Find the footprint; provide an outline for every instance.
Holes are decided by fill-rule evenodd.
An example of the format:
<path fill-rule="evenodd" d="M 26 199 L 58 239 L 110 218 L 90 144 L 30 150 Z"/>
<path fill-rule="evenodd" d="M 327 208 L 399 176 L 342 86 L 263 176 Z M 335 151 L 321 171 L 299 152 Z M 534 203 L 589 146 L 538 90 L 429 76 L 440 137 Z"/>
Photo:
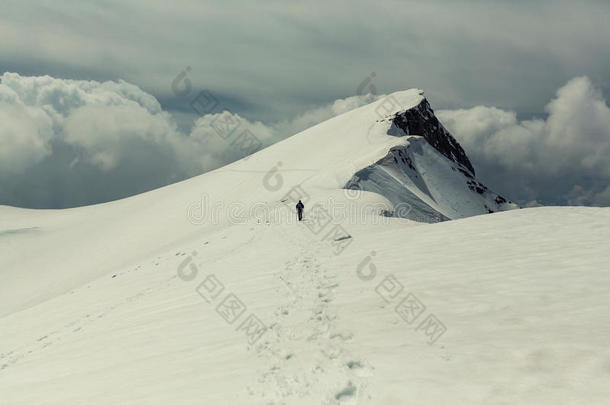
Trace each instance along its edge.
<path fill-rule="evenodd" d="M 354 397 L 357 391 L 355 386 L 353 385 L 351 381 L 349 381 L 347 386 L 337 393 L 335 395 L 335 399 L 342 401 Z"/>
<path fill-rule="evenodd" d="M 373 375 L 373 374 L 369 366 L 365 366 L 361 361 L 351 360 L 346 363 L 347 367 L 352 374 L 359 377 L 369 377 Z"/>
<path fill-rule="evenodd" d="M 337 338 L 343 341 L 347 341 L 352 339 L 353 337 L 353 333 L 348 331 L 346 332 L 338 332 L 331 335 L 330 338 L 331 340 Z"/>

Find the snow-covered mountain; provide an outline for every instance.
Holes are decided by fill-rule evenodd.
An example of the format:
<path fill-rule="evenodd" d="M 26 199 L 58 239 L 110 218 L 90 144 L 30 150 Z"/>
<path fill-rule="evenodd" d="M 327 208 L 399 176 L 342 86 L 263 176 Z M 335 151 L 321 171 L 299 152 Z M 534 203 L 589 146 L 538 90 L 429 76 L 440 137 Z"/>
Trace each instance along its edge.
<path fill-rule="evenodd" d="M 466 154 L 440 124 L 419 90 L 400 92 L 320 124 L 231 165 L 170 186 L 110 203 L 64 210 L 29 210 L 0 206 L 0 404 L 308 404 L 497 403 L 602 404 L 607 400 L 610 357 L 607 312 L 610 210 L 606 208 L 540 208 L 476 215 L 515 207 L 479 183 Z M 306 204 L 304 223 L 295 222 L 294 204 L 300 197 Z M 431 224 L 424 222 L 473 217 Z"/>
<path fill-rule="evenodd" d="M 200 227 L 227 225 L 265 217 L 265 221 L 285 222 L 294 218 L 292 212 L 283 209 L 300 197 L 309 211 L 320 203 L 337 219 L 379 214 L 425 222 L 435 222 L 515 208 L 513 204 L 489 190 L 474 179 L 474 170 L 460 146 L 437 120 L 420 90 L 413 89 L 394 93 L 377 101 L 335 117 L 237 162 L 200 176 L 153 191 L 115 202 L 67 210 L 28 210 L 0 207 L 5 231 L 12 235 L 33 235 L 35 256 L 24 258 L 20 251 L 9 248 L 3 257 L 5 264 L 19 265 L 21 277 L 32 282 L 26 290 L 10 288 L 14 280 L 6 280 L 3 284 L 10 293 L 0 295 L 0 316 L 14 306 L 29 306 L 46 297 L 49 287 L 55 292 L 65 291 L 58 279 L 64 277 L 77 284 L 82 281 L 81 257 L 47 249 L 61 235 L 76 251 L 86 252 L 91 267 L 102 273 L 110 267 L 121 265 L 133 257 L 127 246 L 136 245 L 147 254 L 158 249 L 160 244 L 170 244 L 198 231 Z M 68 270 L 60 275 L 40 274 L 39 268 L 58 260 L 64 261 Z M 216 127 L 230 129 L 232 123 L 217 122 Z M 226 147 L 242 147 L 236 141 Z M 147 237 L 141 236 L 144 223 Z M 24 296 L 16 301 L 13 294 Z"/>
<path fill-rule="evenodd" d="M 370 191 L 383 195 L 393 203 L 394 207 L 404 205 L 412 208 L 400 216 L 418 221 L 427 222 L 434 222 L 517 208 L 516 204 L 493 192 L 476 180 L 474 168 L 460 145 L 442 125 L 438 120 L 422 92 L 413 89 L 409 94 L 395 94 L 383 99 L 376 108 L 376 112 L 384 115 L 376 122 L 387 135 L 400 138 L 403 143 L 391 147 L 384 156 L 373 164 L 359 170 L 346 184 L 346 188 Z M 399 100 L 405 97 L 413 97 L 406 109 Z M 400 215 L 401 210 L 394 210 Z"/>

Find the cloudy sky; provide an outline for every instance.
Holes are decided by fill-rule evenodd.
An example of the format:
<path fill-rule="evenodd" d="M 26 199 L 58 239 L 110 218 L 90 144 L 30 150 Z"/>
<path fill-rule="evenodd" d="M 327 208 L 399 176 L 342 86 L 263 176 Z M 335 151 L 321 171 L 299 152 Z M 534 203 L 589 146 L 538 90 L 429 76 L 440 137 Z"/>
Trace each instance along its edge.
<path fill-rule="evenodd" d="M 441 119 L 463 145 L 484 183 L 520 203 L 610 205 L 610 112 L 606 101 L 610 93 L 610 26 L 610 3 L 604 0 L 573 1 L 489 0 L 285 2 L 218 1 L 172 2 L 130 0 L 114 1 L 10 1 L 4 1 L 0 18 L 0 203 L 25 207 L 58 208 L 111 200 L 192 176 L 242 157 L 211 132 L 210 122 L 223 110 L 267 145 L 332 116 L 371 101 L 377 95 L 414 87 L 423 89 Z M 193 98 L 204 93 L 207 104 L 199 104 L 201 115 L 192 110 Z"/>

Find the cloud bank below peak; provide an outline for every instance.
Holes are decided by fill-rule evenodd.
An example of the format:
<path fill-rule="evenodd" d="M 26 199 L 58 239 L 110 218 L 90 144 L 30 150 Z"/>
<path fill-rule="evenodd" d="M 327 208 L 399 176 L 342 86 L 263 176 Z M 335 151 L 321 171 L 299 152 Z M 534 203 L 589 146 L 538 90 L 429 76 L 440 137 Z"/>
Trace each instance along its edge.
<path fill-rule="evenodd" d="M 109 201 L 163 186 L 222 166 L 317 123 L 375 100 L 375 96 L 356 96 L 336 101 L 327 106 L 306 111 L 295 118 L 268 125 L 258 121 L 251 121 L 226 110 L 199 116 L 189 132 L 181 131 L 170 113 L 166 112 L 152 95 L 125 81 L 101 82 L 59 79 L 48 76 L 28 77 L 6 72 L 0 78 L 0 194 L 0 204 L 32 208 L 63 208 Z M 256 143 L 233 145 L 227 140 L 223 131 L 231 131 L 251 138 Z"/>
<path fill-rule="evenodd" d="M 545 109 L 547 115 L 544 119 L 518 120 L 516 113 L 491 107 L 479 106 L 468 109 L 438 111 L 438 117 L 460 142 L 475 165 L 482 178 L 502 192 L 524 204 L 535 201 L 546 204 L 589 205 L 610 206 L 610 110 L 602 95 L 587 77 L 578 77 L 571 80 L 557 91 L 555 98 L 548 103 Z"/>
<path fill-rule="evenodd" d="M 256 149 L 265 147 L 327 119 L 371 102 L 383 96 L 370 94 L 349 97 L 315 108 L 305 110 L 295 117 L 270 123 L 248 120 L 227 110 L 217 109 L 215 113 L 200 115 L 190 130 L 181 130 L 170 113 L 164 110 L 155 98 L 138 87 L 124 81 L 101 82 L 59 79 L 48 76 L 27 77 L 6 72 L 0 80 L 0 204 L 32 208 L 62 208 L 104 202 L 143 192 L 215 169 L 245 156 L 253 150 L 232 146 L 219 128 L 250 136 L 257 141 Z M 578 77 L 559 89 L 554 99 L 546 106 L 547 118 L 519 121 L 515 112 L 484 106 L 467 109 L 437 111 L 437 116 L 460 142 L 486 184 L 521 204 L 610 205 L 610 162 L 607 158 L 610 148 L 610 110 L 601 94 L 587 77 Z"/>

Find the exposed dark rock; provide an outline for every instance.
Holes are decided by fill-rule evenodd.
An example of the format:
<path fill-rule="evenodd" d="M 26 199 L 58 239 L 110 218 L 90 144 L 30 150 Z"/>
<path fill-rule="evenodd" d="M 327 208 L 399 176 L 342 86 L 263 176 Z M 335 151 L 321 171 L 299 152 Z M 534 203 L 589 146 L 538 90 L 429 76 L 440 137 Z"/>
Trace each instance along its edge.
<path fill-rule="evenodd" d="M 495 202 L 498 204 L 502 204 L 507 202 L 507 200 L 503 197 L 499 195 L 495 198 Z"/>
<path fill-rule="evenodd" d="M 473 191 L 475 191 L 480 194 L 484 194 L 488 189 L 486 186 L 476 181 L 468 180 L 470 181 L 467 181 L 468 188 Z"/>
<path fill-rule="evenodd" d="M 474 178 L 472 174 L 466 170 L 465 170 L 461 168 L 457 169 L 463 174 L 468 177 L 470 178 Z"/>
<path fill-rule="evenodd" d="M 470 178 L 474 177 L 475 171 L 472 165 L 461 146 L 436 118 L 432 109 L 425 98 L 419 105 L 403 112 L 396 114 L 393 119 L 393 124 L 402 130 L 406 135 L 416 135 L 423 136 L 427 142 L 447 158 L 462 165 L 466 169 L 462 172 Z"/>

